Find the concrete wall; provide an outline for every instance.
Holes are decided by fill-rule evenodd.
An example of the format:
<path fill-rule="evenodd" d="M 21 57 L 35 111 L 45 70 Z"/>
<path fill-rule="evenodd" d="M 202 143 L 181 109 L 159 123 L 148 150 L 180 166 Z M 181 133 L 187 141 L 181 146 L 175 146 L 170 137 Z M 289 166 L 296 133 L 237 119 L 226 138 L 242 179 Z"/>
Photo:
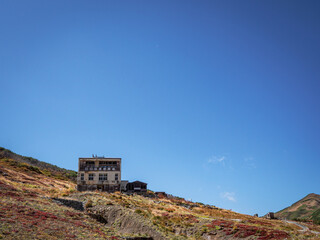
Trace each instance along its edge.
<path fill-rule="evenodd" d="M 92 190 L 101 189 L 107 191 L 116 191 L 120 190 L 121 176 L 121 158 L 79 158 L 79 168 L 77 180 L 78 186 L 78 190 L 83 191 L 88 190 Z M 107 174 L 107 180 L 99 181 L 99 174 Z M 94 174 L 93 180 L 89 180 L 89 174 Z M 118 175 L 118 180 L 114 180 L 117 173 Z M 91 165 L 87 164 L 87 162 L 95 162 Z M 81 175 L 84 174 L 84 178 L 85 179 L 81 180 Z M 101 166 L 101 162 L 105 162 L 107 163 Z"/>
<path fill-rule="evenodd" d="M 119 171 L 79 171 L 78 174 L 77 180 L 78 184 L 81 184 L 81 174 L 84 174 L 84 180 L 88 185 L 97 184 L 120 184 L 121 180 L 121 172 Z M 104 182 L 99 181 L 99 174 L 107 174 L 107 181 L 102 181 Z M 92 180 L 89 180 L 89 174 L 95 174 L 93 182 Z M 115 180 L 115 174 L 118 174 L 118 180 Z"/>

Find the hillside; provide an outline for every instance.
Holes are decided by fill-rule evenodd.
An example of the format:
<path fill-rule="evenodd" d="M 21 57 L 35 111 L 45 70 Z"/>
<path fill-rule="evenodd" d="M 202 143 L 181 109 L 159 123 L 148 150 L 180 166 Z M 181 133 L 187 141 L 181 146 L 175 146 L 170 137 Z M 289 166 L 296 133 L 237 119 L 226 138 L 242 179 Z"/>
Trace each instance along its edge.
<path fill-rule="evenodd" d="M 75 183 L 61 174 L 56 176 L 56 170 L 40 168 L 6 157 L 0 157 L 0 239 L 118 239 L 153 239 L 157 240 L 168 239 L 259 239 L 319 239 L 317 233 L 308 231 L 301 231 L 300 227 L 290 223 L 278 220 L 270 220 L 237 213 L 201 203 L 196 203 L 177 197 L 156 196 L 153 192 L 149 190 L 149 198 L 137 195 L 128 195 L 118 192 L 114 193 L 90 192 L 77 192 Z M 320 232 L 320 226 L 304 223 L 311 230 Z"/>
<path fill-rule="evenodd" d="M 68 179 L 75 181 L 76 179 L 77 174 L 75 171 L 69 170 L 41 161 L 31 157 L 22 156 L 2 147 L 0 147 L 0 159 L 4 159 L 5 158 L 14 160 L 20 163 L 25 163 L 32 166 L 40 169 L 43 173 L 47 173 L 53 175 L 57 177 L 60 176 L 61 178 Z"/>
<path fill-rule="evenodd" d="M 291 205 L 291 206 L 284 209 L 276 213 L 277 218 L 283 218 L 291 220 L 312 220 L 315 222 L 320 223 L 320 195 L 312 193 L 302 199 Z"/>

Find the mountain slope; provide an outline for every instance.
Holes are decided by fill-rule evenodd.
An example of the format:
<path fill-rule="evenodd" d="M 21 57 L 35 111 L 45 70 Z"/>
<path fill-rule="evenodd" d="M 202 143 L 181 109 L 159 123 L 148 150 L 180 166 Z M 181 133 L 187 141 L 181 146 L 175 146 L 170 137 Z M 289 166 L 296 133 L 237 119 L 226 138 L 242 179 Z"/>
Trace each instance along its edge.
<path fill-rule="evenodd" d="M 299 219 L 302 220 L 312 220 L 316 222 L 320 223 L 320 195 L 312 193 L 302 199 L 291 205 L 291 206 L 284 209 L 276 213 L 277 218 L 283 218 L 291 220 Z"/>
<path fill-rule="evenodd" d="M 82 212 L 58 204 L 51 197 L 66 196 L 75 191 L 75 184 L 69 179 L 65 180 L 59 179 L 53 173 L 50 177 L 44 174 L 37 168 L 28 164 L 18 162 L 12 159 L 2 158 L 0 161 L 0 239 L 24 240 L 29 239 L 106 239 L 107 236 L 112 236 L 112 232 L 109 233 L 103 224 L 98 223 L 93 219 Z"/>
<path fill-rule="evenodd" d="M 34 167 L 38 168 L 44 172 L 42 173 L 49 173 L 55 176 L 59 176 L 62 178 L 69 179 L 75 182 L 77 174 L 75 171 L 69 170 L 41 161 L 38 160 L 31 157 L 22 156 L 2 147 L 0 147 L 0 159 L 10 159 L 20 163 L 25 163 Z"/>
<path fill-rule="evenodd" d="M 196 203 L 177 197 L 145 197 L 137 195 L 128 195 L 118 192 L 114 193 L 92 192 L 77 192 L 75 183 L 61 175 L 55 175 L 56 171 L 52 169 L 39 168 L 10 158 L 6 157 L 0 158 L 0 239 L 114 239 L 152 239 L 156 240 L 169 239 L 183 240 L 190 239 L 260 239 L 317 239 L 317 234 L 309 232 L 301 232 L 298 226 L 278 220 L 268 220 L 237 213 L 201 203 Z M 308 224 L 308 228 L 320 232 L 320 227 Z M 155 195 L 149 191 L 150 196 Z"/>

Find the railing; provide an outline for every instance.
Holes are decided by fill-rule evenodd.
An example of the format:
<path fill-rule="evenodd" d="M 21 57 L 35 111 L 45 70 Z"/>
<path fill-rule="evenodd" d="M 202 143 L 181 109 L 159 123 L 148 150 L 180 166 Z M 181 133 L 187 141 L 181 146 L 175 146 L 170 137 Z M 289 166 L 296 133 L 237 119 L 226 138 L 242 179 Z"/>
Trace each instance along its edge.
<path fill-rule="evenodd" d="M 88 166 L 82 165 L 84 166 L 80 166 L 80 171 L 120 171 L 120 167 L 118 166 L 110 166 L 98 167 Z"/>

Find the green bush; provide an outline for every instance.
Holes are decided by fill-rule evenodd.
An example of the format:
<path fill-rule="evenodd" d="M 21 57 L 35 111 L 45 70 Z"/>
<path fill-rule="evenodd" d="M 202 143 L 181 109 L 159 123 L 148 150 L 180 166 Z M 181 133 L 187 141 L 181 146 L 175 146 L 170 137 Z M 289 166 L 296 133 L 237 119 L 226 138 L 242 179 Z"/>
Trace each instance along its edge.
<path fill-rule="evenodd" d="M 135 213 L 140 214 L 144 213 L 143 212 L 141 209 L 137 209 L 136 208 Z"/>

